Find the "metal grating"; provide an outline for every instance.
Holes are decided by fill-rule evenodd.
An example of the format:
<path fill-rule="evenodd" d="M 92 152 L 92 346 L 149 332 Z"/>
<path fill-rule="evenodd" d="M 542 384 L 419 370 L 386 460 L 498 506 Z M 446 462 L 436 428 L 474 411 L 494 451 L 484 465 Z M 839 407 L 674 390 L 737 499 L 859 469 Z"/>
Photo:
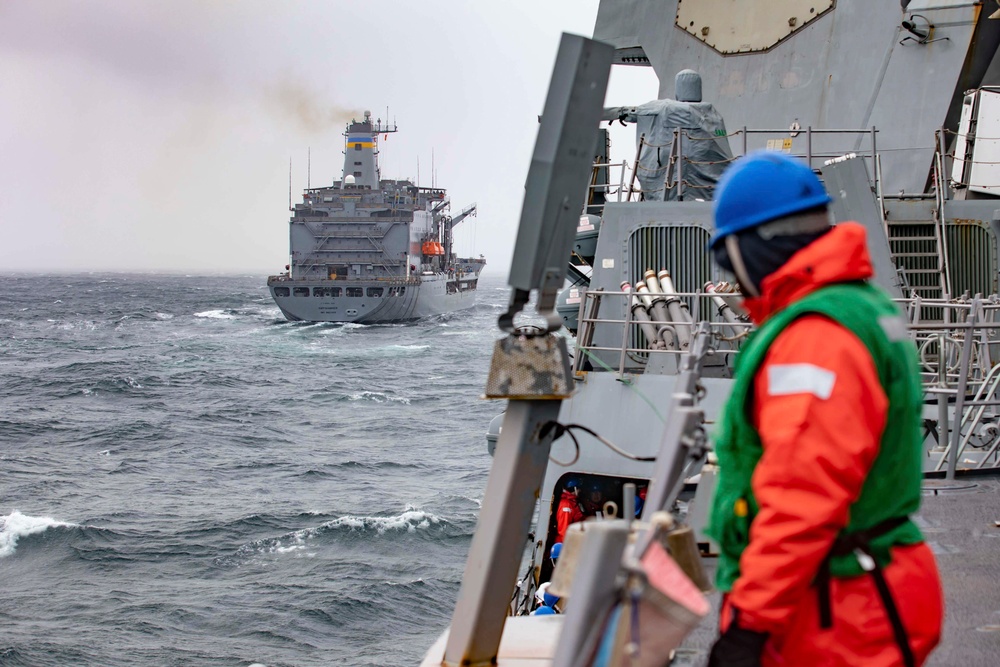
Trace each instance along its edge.
<path fill-rule="evenodd" d="M 630 281 L 633 285 L 640 280 L 647 269 L 659 270 L 666 269 L 670 272 L 677 289 L 682 292 L 698 292 L 712 276 L 711 258 L 708 249 L 710 233 L 703 228 L 690 226 L 650 226 L 635 230 L 628 239 L 628 262 Z"/>
<path fill-rule="evenodd" d="M 911 289 L 924 298 L 942 298 L 942 288 L 938 247 L 933 221 L 905 223 L 893 222 L 888 226 L 890 245 L 894 260 L 903 273 L 907 296 Z"/>
<path fill-rule="evenodd" d="M 713 273 L 712 262 L 708 248 L 711 233 L 703 227 L 653 225 L 639 228 L 631 234 L 627 243 L 627 265 L 630 284 L 634 285 L 643 278 L 643 274 L 648 268 L 657 271 L 665 268 L 670 272 L 676 289 L 681 293 L 700 292 L 706 282 L 712 279 Z M 698 299 L 689 296 L 686 300 L 694 320 L 705 319 L 714 319 L 714 311 L 708 298 Z M 643 348 L 647 344 L 638 327 L 633 327 L 630 337 L 629 346 Z"/>
<path fill-rule="evenodd" d="M 946 229 L 953 296 L 959 296 L 966 292 L 972 296 L 979 294 L 985 296 L 998 293 L 998 264 L 996 244 L 989 229 L 977 221 L 958 224 L 947 224 Z"/>

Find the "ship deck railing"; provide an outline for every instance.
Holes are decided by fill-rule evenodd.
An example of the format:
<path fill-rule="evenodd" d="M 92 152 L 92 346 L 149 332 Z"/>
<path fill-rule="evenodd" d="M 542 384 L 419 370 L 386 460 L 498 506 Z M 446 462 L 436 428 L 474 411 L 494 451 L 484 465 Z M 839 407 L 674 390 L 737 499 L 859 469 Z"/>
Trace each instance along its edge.
<path fill-rule="evenodd" d="M 622 380 L 630 373 L 643 372 L 653 355 L 667 355 L 679 358 L 687 352 L 679 347 L 658 347 L 648 337 L 643 329 L 644 322 L 634 317 L 631 303 L 635 292 L 592 290 L 584 290 L 581 295 L 576 343 L 577 353 L 574 360 L 574 372 L 581 372 L 588 358 L 596 368 L 617 373 Z M 656 330 L 667 328 L 675 341 L 681 340 L 679 329 L 692 331 L 697 323 L 705 322 L 711 335 L 715 340 L 715 354 L 729 360 L 739 353 L 739 344 L 752 328 L 752 323 L 743 319 L 726 320 L 712 301 L 714 297 L 733 299 L 734 294 L 715 294 L 704 291 L 649 294 L 650 298 L 675 297 L 683 300 L 690 314 L 690 320 L 655 319 L 651 316 L 649 322 Z M 621 328 L 617 346 L 595 345 L 593 341 L 597 326 L 612 325 Z M 620 312 L 623 303 L 625 314 L 624 319 L 599 315 L 603 307 L 613 312 Z M 602 361 L 610 355 L 594 353 L 612 353 L 617 355 L 617 363 Z M 708 313 L 708 318 L 703 318 L 702 313 Z"/>
<path fill-rule="evenodd" d="M 923 419 L 929 455 L 936 456 L 935 470 L 943 471 L 950 479 L 959 467 L 979 469 L 1000 467 L 1000 295 L 929 299 L 917 296 L 895 300 L 905 315 L 907 334 L 916 345 L 925 400 Z M 631 375 L 644 373 L 659 354 L 678 358 L 687 351 L 676 347 L 665 349 L 651 347 L 639 320 L 634 317 L 631 304 L 635 293 L 585 289 L 581 294 L 573 371 L 580 375 L 588 365 L 593 372 L 615 372 L 623 382 Z M 653 328 L 669 327 L 677 341 L 677 327 L 686 327 L 692 332 L 697 323 L 704 321 L 713 340 L 714 358 L 732 369 L 741 344 L 754 327 L 749 321 L 725 319 L 711 298 L 724 297 L 729 305 L 734 296 L 700 291 L 666 295 L 680 297 L 690 308 L 690 321 L 651 319 Z M 596 328 L 603 327 L 602 344 L 594 344 Z M 941 315 L 934 322 L 923 318 L 928 311 Z M 625 317 L 609 317 L 600 313 L 620 313 L 624 304 Z M 616 337 L 607 336 L 607 328 L 620 330 Z"/>
<path fill-rule="evenodd" d="M 641 135 L 633 162 L 594 162 L 588 197 L 588 208 L 601 209 L 604 205 L 596 203 L 596 194 L 603 194 L 606 202 L 628 202 L 641 200 L 644 191 L 637 184 L 638 173 L 643 169 L 638 163 L 644 147 L 669 150 L 664 163 L 667 169 L 664 184 L 657 192 L 677 190 L 677 200 L 711 200 L 714 186 L 697 185 L 684 180 L 685 165 L 697 164 L 684 155 L 684 146 L 686 142 L 739 138 L 739 142 L 729 142 L 739 144 L 740 152 L 733 152 L 733 158 L 698 164 L 728 164 L 751 151 L 762 148 L 779 151 L 801 159 L 816 171 L 816 161 L 836 160 L 850 154 L 870 162 L 873 185 L 881 198 L 881 173 L 877 149 L 877 128 L 843 129 L 800 128 L 760 129 L 745 126 L 724 136 L 712 137 L 694 137 L 685 129 L 675 129 L 672 141 L 664 145 L 652 144 Z M 801 135 L 805 136 L 805 151 L 791 152 L 792 139 Z M 844 149 L 830 149 L 830 137 L 836 140 L 833 144 Z M 816 148 L 815 143 L 823 143 L 823 148 Z M 864 144 L 864 151 L 854 146 Z M 607 175 L 606 179 L 599 179 L 602 173 Z"/>
<path fill-rule="evenodd" d="M 1000 297 L 994 294 L 987 297 L 966 295 L 959 298 L 926 299 L 918 296 L 897 300 L 907 316 L 910 334 L 917 347 L 924 392 L 928 402 L 936 405 L 938 411 L 925 410 L 925 424 L 933 422 L 936 445 L 933 451 L 940 455 L 934 470 L 946 470 L 946 477 L 950 479 L 959 467 L 980 469 L 1000 467 Z M 922 319 L 925 312 L 937 313 L 941 318 L 934 321 Z"/>
<path fill-rule="evenodd" d="M 338 215 L 342 209 L 334 209 L 332 213 L 317 211 L 314 215 L 296 213 L 291 219 L 299 224 L 311 223 L 316 224 L 339 225 L 356 224 L 373 226 L 386 223 L 396 224 L 412 222 L 412 211 L 401 210 L 397 208 L 392 216 L 358 216 Z"/>
<path fill-rule="evenodd" d="M 374 282 L 385 285 L 413 285 L 420 284 L 421 280 L 417 277 L 366 277 L 368 278 L 356 277 L 330 278 L 321 276 L 301 278 L 293 278 L 285 274 L 268 276 L 268 282 L 306 283 L 317 282 L 331 283 L 334 285 L 340 284 L 361 283 L 370 283 Z"/>

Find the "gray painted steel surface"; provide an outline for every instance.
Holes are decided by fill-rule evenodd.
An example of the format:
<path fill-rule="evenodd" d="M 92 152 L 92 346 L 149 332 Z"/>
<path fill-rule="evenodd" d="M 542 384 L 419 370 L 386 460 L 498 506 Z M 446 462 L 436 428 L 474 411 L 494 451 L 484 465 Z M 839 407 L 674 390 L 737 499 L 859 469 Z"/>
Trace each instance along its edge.
<path fill-rule="evenodd" d="M 857 221 L 866 228 L 868 244 L 875 271 L 875 282 L 884 289 L 894 298 L 902 298 L 901 282 L 891 255 L 890 245 L 885 232 L 884 216 L 875 199 L 865 161 L 861 158 L 852 158 L 837 161 L 824 167 L 822 171 L 825 186 L 833 199 L 831 207 L 836 222 Z"/>
<path fill-rule="evenodd" d="M 905 10 L 899 4 L 846 0 L 816 3 L 816 18 L 788 17 L 786 35 L 772 24 L 741 41 L 718 38 L 712 9 L 723 10 L 732 0 L 684 0 L 686 16 L 707 17 L 704 29 L 676 25 L 680 0 L 602 0 L 594 37 L 615 44 L 617 63 L 653 66 L 665 98 L 678 70 L 692 68 L 703 77 L 703 98 L 722 113 L 735 154 L 770 145 L 794 154 L 810 156 L 815 170 L 827 159 L 858 152 L 860 157 L 823 168 L 837 221 L 858 218 L 871 236 L 870 250 L 881 283 L 909 297 L 931 298 L 966 293 L 996 294 L 999 279 L 997 234 L 1000 230 L 1000 199 L 947 182 L 965 90 L 1000 82 L 1000 21 L 988 20 L 982 4 L 956 0 L 913 0 Z M 636 283 L 647 269 L 668 269 L 695 322 L 709 320 L 726 336 L 738 331 L 720 317 L 709 297 L 683 294 L 702 290 L 703 282 L 727 279 L 709 260 L 707 242 L 712 226 L 711 202 L 612 202 L 603 208 L 588 286 L 580 304 L 576 360 L 576 393 L 562 404 L 557 421 L 586 427 L 639 459 L 661 453 L 661 441 L 677 442 L 679 426 L 664 415 L 677 388 L 677 353 L 647 351 L 621 283 Z M 998 485 L 991 478 L 969 493 L 927 499 L 921 521 L 944 569 L 948 613 L 945 643 L 931 658 L 930 665 L 995 663 L 1000 597 L 992 581 L 989 539 Z M 577 431 L 578 447 L 567 434 L 554 441 L 541 487 L 532 565 L 546 578 L 555 506 L 567 477 L 640 482 L 654 477 L 654 463 L 624 457 L 584 431 Z M 925 416 L 929 470 L 941 459 L 942 449 L 933 447 L 939 430 L 954 444 L 964 426 L 959 392 L 990 369 L 996 332 L 975 332 L 985 364 L 972 373 L 957 370 L 969 360 L 972 344 L 960 345 L 964 354 L 952 369 L 939 359 L 923 358 L 925 380 L 937 368 L 951 374 L 952 394 L 938 405 L 929 385 Z M 741 338 L 717 339 L 720 352 L 702 372 L 697 401 L 709 433 L 731 388 L 730 364 Z M 717 629 L 708 622 L 691 637 L 676 664 L 700 665 Z M 913 306 L 920 319 L 961 318 L 980 301 Z M 809 12 L 809 2 L 746 0 L 740 9 L 770 17 L 776 6 Z M 552 655 L 531 652 L 519 656 L 547 664 Z M 621 560 L 611 553 L 604 565 L 616 571 Z M 525 441 L 523 414 L 512 421 Z M 591 584 L 600 585 L 608 579 L 597 574 Z"/>
<path fill-rule="evenodd" d="M 563 34 L 531 161 L 508 283 L 514 288 L 510 307 L 501 320 L 501 329 L 512 330 L 513 317 L 526 303 L 531 290 L 538 290 L 537 312 L 547 317 L 550 330 L 559 329 L 563 320 L 554 312 L 556 296 L 566 277 L 571 245 L 576 233 L 581 211 L 588 199 L 586 183 L 596 156 L 603 152 L 598 143 L 598 128 L 613 51 L 609 46 L 573 35 Z"/>
<path fill-rule="evenodd" d="M 362 121 L 353 121 L 346 127 L 343 176 L 329 186 L 306 189 L 289 222 L 290 261 L 286 273 L 268 278 L 269 291 L 285 317 L 290 320 L 369 323 L 402 322 L 473 307 L 479 275 L 485 264 L 485 258 L 459 258 L 453 251 L 453 227 L 477 210 L 474 204 L 453 217 L 449 215 L 450 201 L 444 188 L 423 188 L 409 181 L 382 179 L 377 157 L 379 136 L 397 131 L 395 125 L 388 125 L 366 112 Z"/>
<path fill-rule="evenodd" d="M 594 37 L 619 47 L 621 59 L 640 49 L 660 79 L 660 98 L 671 97 L 675 74 L 682 69 L 693 69 L 703 77 L 703 99 L 716 105 L 731 133 L 742 126 L 779 130 L 797 122 L 802 128 L 853 129 L 878 127 L 887 192 L 923 192 L 931 167 L 935 131 L 959 110 L 963 90 L 979 85 L 997 43 L 1000 26 L 983 20 L 976 29 L 982 7 L 973 2 L 933 2 L 924 9 L 913 3 L 905 14 L 898 3 L 861 0 L 839 0 L 834 8 L 766 52 L 741 55 L 723 55 L 675 25 L 679 0 L 604 0 L 599 8 Z M 910 12 L 921 12 L 935 25 L 933 44 L 900 43 L 907 33 L 900 25 Z M 761 148 L 768 139 L 789 134 L 752 135 L 749 148 Z M 831 152 L 836 148 L 830 139 L 816 138 L 814 152 Z M 801 133 L 793 140 L 793 152 L 805 153 L 805 136 Z M 980 49 L 989 55 L 967 64 L 967 55 Z M 701 0 L 700 4 L 716 3 L 722 12 L 727 4 L 718 0 Z M 861 150 L 861 139 L 847 150 Z M 765 8 L 767 0 L 756 0 L 756 4 Z"/>

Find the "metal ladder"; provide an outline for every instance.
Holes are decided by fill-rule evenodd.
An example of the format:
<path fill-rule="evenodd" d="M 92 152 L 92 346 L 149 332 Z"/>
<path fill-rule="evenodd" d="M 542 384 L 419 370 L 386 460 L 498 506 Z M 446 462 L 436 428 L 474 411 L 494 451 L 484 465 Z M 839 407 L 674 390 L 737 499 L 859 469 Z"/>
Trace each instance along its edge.
<path fill-rule="evenodd" d="M 887 225 L 892 259 L 900 272 L 906 293 L 913 292 L 925 299 L 942 299 L 947 291 L 945 276 L 945 262 L 942 250 L 941 235 L 941 225 L 935 220 L 918 220 L 896 221 L 888 220 Z"/>
<path fill-rule="evenodd" d="M 893 260 L 899 269 L 906 289 L 923 298 L 940 299 L 949 297 L 952 293 L 948 255 L 948 242 L 945 227 L 945 200 L 948 184 L 945 174 L 943 152 L 939 150 L 935 153 L 934 164 L 935 198 L 929 219 L 886 221 L 888 234 Z"/>
<path fill-rule="evenodd" d="M 394 264 L 398 265 L 399 262 L 394 260 L 388 253 L 385 248 L 375 236 L 369 233 L 365 236 L 371 244 L 378 250 L 385 259 L 378 264 L 386 273 L 390 273 L 389 267 L 384 260 L 387 259 Z M 383 231 L 381 237 L 382 239 L 386 235 L 387 231 Z"/>

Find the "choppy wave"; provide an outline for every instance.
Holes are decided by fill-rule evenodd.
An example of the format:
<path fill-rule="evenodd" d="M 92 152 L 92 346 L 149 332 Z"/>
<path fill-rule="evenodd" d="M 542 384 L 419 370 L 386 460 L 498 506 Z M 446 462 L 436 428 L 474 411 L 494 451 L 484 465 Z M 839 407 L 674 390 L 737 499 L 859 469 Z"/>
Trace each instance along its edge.
<path fill-rule="evenodd" d="M 213 319 L 235 319 L 237 316 L 234 311 L 218 309 L 215 309 L 206 311 L 194 313 L 194 317 Z"/>
<path fill-rule="evenodd" d="M 404 531 L 412 533 L 422 529 L 427 529 L 443 523 L 442 519 L 431 513 L 411 508 L 397 516 L 384 517 L 344 516 L 327 522 L 315 529 L 309 529 L 316 534 L 325 530 L 347 529 L 353 531 L 373 532 L 377 534 L 382 534 L 392 531 Z"/>
<path fill-rule="evenodd" d="M 310 348 L 311 352 L 328 355 L 350 361 L 357 361 L 402 359 L 425 356 L 432 347 L 426 344 L 394 344 L 385 346 L 344 348 L 340 347 L 328 347 L 320 345 L 314 345 Z"/>
<path fill-rule="evenodd" d="M 42 533 L 51 528 L 62 527 L 77 527 L 76 524 L 61 521 L 48 517 L 38 517 L 25 515 L 14 509 L 11 514 L 0 518 L 0 558 L 6 557 L 15 553 L 18 542 L 22 537 Z"/>
<path fill-rule="evenodd" d="M 0 422 L 9 443 L 0 453 L 0 554 L 5 606 L 25 613 L 5 616 L 0 661 L 37 665 L 100 664 L 143 667 L 180 662 L 198 667 L 238 665 L 416 664 L 447 622 L 478 513 L 490 462 L 481 437 L 497 406 L 477 400 L 488 365 L 496 315 L 490 306 L 407 325 L 287 323 L 269 297 L 262 277 L 98 276 L 0 278 L 0 344 L 7 373 L 0 387 Z M 506 293 L 486 289 L 482 298 L 505 299 Z"/>
<path fill-rule="evenodd" d="M 449 527 L 449 522 L 430 512 L 409 508 L 402 514 L 390 516 L 369 516 L 345 515 L 324 522 L 319 525 L 290 532 L 277 537 L 259 539 L 243 545 L 232 555 L 217 559 L 218 565 L 238 565 L 261 556 L 282 555 L 311 558 L 315 557 L 318 549 L 323 547 L 327 536 L 345 535 L 376 537 L 392 534 L 410 534 Z"/>
<path fill-rule="evenodd" d="M 116 393 L 133 389 L 144 389 L 143 384 L 136 378 L 129 376 L 113 377 L 109 379 L 99 381 L 96 385 L 83 388 L 81 391 L 84 395 L 92 395 L 97 392 L 109 392 Z"/>
<path fill-rule="evenodd" d="M 348 395 L 347 400 L 352 401 L 370 401 L 376 403 L 400 403 L 408 406 L 412 401 L 408 398 L 399 396 L 395 396 L 387 393 L 374 391 L 362 391 Z"/>

